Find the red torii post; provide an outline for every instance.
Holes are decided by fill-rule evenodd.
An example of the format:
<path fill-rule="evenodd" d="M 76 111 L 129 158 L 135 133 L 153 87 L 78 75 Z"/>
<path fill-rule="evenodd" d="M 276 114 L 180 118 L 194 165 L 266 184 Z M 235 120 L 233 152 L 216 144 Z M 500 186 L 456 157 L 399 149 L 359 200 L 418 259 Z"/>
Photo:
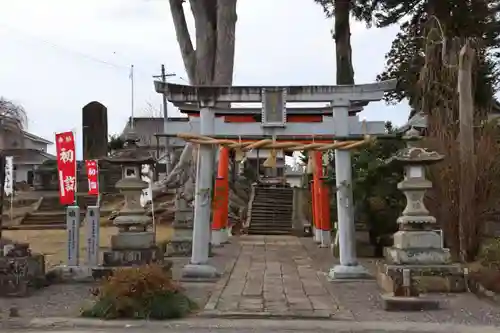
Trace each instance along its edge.
<path fill-rule="evenodd" d="M 320 243 L 322 247 L 329 247 L 331 242 L 330 210 L 329 199 L 329 192 L 327 187 L 323 178 L 323 174 L 322 151 L 315 151 L 311 154 L 313 155 L 314 169 L 313 175 L 315 192 L 315 197 L 316 213 L 318 222 L 316 228 L 319 229 L 319 240 L 316 235 L 316 241 Z"/>
<path fill-rule="evenodd" d="M 221 147 L 219 150 L 218 169 L 217 176 L 215 182 L 215 186 L 213 202 L 213 217 L 212 224 L 211 243 L 215 246 L 219 246 L 228 241 L 228 234 L 227 230 L 228 226 L 229 184 L 228 175 L 229 177 L 229 148 L 225 147 Z"/>

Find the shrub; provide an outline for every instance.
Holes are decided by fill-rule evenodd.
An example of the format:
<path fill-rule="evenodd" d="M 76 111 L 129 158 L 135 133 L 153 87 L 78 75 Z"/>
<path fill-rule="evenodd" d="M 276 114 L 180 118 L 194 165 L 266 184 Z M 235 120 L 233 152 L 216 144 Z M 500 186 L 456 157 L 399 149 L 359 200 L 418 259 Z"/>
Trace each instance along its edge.
<path fill-rule="evenodd" d="M 146 266 L 117 269 L 113 275 L 104 280 L 100 286 L 93 291 L 93 295 L 97 298 L 92 307 L 82 311 L 82 316 L 109 319 L 123 318 L 144 319 L 167 319 L 183 317 L 196 308 L 196 304 L 183 294 L 181 286 L 172 279 L 170 271 L 158 265 L 146 265 Z"/>
<path fill-rule="evenodd" d="M 479 254 L 478 258 L 480 262 L 483 267 L 491 269 L 500 270 L 500 238 L 495 238 L 484 243 Z"/>

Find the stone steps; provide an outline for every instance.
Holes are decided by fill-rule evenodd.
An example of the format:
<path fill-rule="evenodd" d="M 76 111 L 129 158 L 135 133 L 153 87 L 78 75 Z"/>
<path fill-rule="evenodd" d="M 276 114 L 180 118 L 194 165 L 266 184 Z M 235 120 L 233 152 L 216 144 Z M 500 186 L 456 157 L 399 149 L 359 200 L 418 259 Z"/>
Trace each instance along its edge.
<path fill-rule="evenodd" d="M 22 221 L 20 225 L 43 225 L 47 226 L 55 224 L 55 225 L 60 224 L 66 224 L 66 212 L 33 212 L 35 213 L 30 213 L 25 216 Z M 81 210 L 80 216 L 81 214 L 81 222 L 85 216 L 85 212 Z"/>
<path fill-rule="evenodd" d="M 276 205 L 265 205 L 259 204 L 257 205 L 252 207 L 252 213 L 263 212 L 267 214 L 271 214 L 275 213 L 277 214 L 286 213 L 291 213 L 294 209 L 286 204 Z"/>
<path fill-rule="evenodd" d="M 248 234 L 251 235 L 288 235 L 292 234 L 292 229 L 287 230 L 283 229 L 278 230 L 266 228 L 252 228 L 248 230 Z"/>
<path fill-rule="evenodd" d="M 285 187 L 271 187 L 257 186 L 255 189 L 255 196 L 252 205 L 251 218 L 248 233 L 256 235 L 288 235 L 292 233 L 293 192 L 293 189 Z"/>
<path fill-rule="evenodd" d="M 43 197 L 42 201 L 38 208 L 38 212 L 45 212 L 64 211 L 66 206 L 60 204 L 59 197 L 55 196 L 49 197 Z M 77 199 L 78 206 L 82 209 L 84 209 L 89 206 L 95 205 L 97 201 L 97 196 L 79 195 L 78 194 Z"/>
<path fill-rule="evenodd" d="M 5 226 L 1 229 L 6 230 L 65 230 L 66 228 L 66 223 L 53 223 L 51 224 L 46 224 L 36 225 L 38 224 L 18 225 Z"/>

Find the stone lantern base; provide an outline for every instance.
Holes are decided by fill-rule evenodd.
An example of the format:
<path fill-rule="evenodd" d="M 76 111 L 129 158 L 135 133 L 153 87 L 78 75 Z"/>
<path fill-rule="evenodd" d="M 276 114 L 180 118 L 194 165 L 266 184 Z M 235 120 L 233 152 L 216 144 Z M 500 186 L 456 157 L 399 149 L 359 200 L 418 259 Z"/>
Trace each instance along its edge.
<path fill-rule="evenodd" d="M 451 263 L 451 256 L 448 248 L 443 248 L 441 238 L 436 232 L 430 230 L 424 231 L 399 231 L 394 234 L 394 245 L 384 249 L 384 256 L 387 263 L 378 265 L 377 278 L 379 285 L 384 291 L 391 293 L 401 287 L 401 277 L 403 269 L 408 269 L 412 272 L 413 280 L 417 289 L 422 293 L 433 292 L 465 292 L 465 282 L 461 265 Z"/>
<path fill-rule="evenodd" d="M 148 264 L 156 263 L 161 264 L 163 261 L 163 252 L 158 246 L 152 246 L 154 247 L 139 249 L 116 249 L 103 252 L 103 267 L 123 267 L 138 266 Z"/>
<path fill-rule="evenodd" d="M 413 282 L 417 289 L 422 293 L 444 292 L 447 293 L 466 292 L 466 288 L 463 269 L 460 264 L 434 265 L 396 265 L 379 262 L 377 266 L 376 278 L 379 286 L 384 292 L 391 294 L 401 286 L 399 280 L 403 269 L 410 269 L 413 275 Z"/>
<path fill-rule="evenodd" d="M 431 230 L 427 231 L 399 231 L 394 234 L 394 243 L 393 247 L 385 249 L 384 255 L 388 263 L 399 265 L 403 264 L 410 265 L 442 265 L 451 263 L 451 257 L 448 249 L 442 247 L 441 237 L 435 232 Z"/>

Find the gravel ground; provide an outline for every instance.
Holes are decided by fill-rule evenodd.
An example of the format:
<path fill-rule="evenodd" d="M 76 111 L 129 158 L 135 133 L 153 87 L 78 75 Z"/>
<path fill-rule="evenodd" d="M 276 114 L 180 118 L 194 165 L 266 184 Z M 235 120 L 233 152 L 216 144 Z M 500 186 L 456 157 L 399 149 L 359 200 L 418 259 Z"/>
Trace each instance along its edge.
<path fill-rule="evenodd" d="M 437 295 L 442 301 L 442 309 L 434 311 L 410 312 L 385 312 L 381 306 L 380 291 L 375 280 L 360 282 L 326 282 L 327 289 L 341 306 L 349 310 L 356 321 L 387 321 L 402 322 L 406 321 L 419 322 L 447 323 L 473 325 L 491 325 L 500 326 L 500 306 L 485 300 L 480 299 L 471 293 L 449 294 Z M 318 270 L 326 275 L 338 260 L 334 258 L 329 249 L 318 248 L 310 238 L 302 238 L 302 243 L 315 264 Z M 373 260 L 362 260 L 361 263 L 370 270 L 375 269 Z"/>
<path fill-rule="evenodd" d="M 63 284 L 53 285 L 35 292 L 32 296 L 25 298 L 0 298 L 0 317 L 8 316 L 9 309 L 14 307 L 17 308 L 21 317 L 74 317 L 79 315 L 81 308 L 91 303 L 90 290 L 98 284 L 89 283 L 82 283 L 78 284 Z M 187 283 L 182 283 L 188 296 L 199 304 L 202 309 L 209 298 L 215 283 L 185 282 Z M 210 259 L 211 264 L 218 268 L 219 272 L 224 272 L 226 264 L 229 258 L 235 254 L 234 245 L 232 244 L 214 250 L 215 256 Z M 173 270 L 173 275 L 175 279 L 179 279 L 181 274 L 181 270 L 184 264 L 188 263 L 189 258 L 173 258 L 174 265 Z"/>
<path fill-rule="evenodd" d="M 350 312 L 354 321 L 401 322 L 417 322 L 477 325 L 491 325 L 500 326 L 500 307 L 485 300 L 478 299 L 474 294 L 462 294 L 442 295 L 444 305 L 442 310 L 427 312 L 402 313 L 386 312 L 381 309 L 380 302 L 380 293 L 375 281 L 364 282 L 326 282 L 325 286 L 337 303 Z M 23 318 L 44 317 L 73 317 L 78 315 L 81 307 L 89 303 L 89 291 L 93 284 L 62 284 L 48 287 L 27 298 L 6 298 L 0 299 L 0 317 L 4 317 L 8 314 L 9 308 L 16 307 Z M 320 249 L 309 239 L 301 239 L 304 249 L 313 260 L 316 269 L 325 274 L 334 265 L 335 260 L 328 249 Z M 202 307 L 208 299 L 214 287 L 213 283 L 191 283 L 183 283 L 186 289 L 186 293 Z M 236 243 L 215 250 L 216 255 L 211 259 L 211 263 L 221 271 L 225 271 L 228 262 L 237 253 L 236 249 L 238 245 Z M 179 277 L 182 266 L 188 262 L 188 258 L 174 259 L 174 277 Z M 373 262 L 366 261 L 364 266 L 373 267 Z"/>

